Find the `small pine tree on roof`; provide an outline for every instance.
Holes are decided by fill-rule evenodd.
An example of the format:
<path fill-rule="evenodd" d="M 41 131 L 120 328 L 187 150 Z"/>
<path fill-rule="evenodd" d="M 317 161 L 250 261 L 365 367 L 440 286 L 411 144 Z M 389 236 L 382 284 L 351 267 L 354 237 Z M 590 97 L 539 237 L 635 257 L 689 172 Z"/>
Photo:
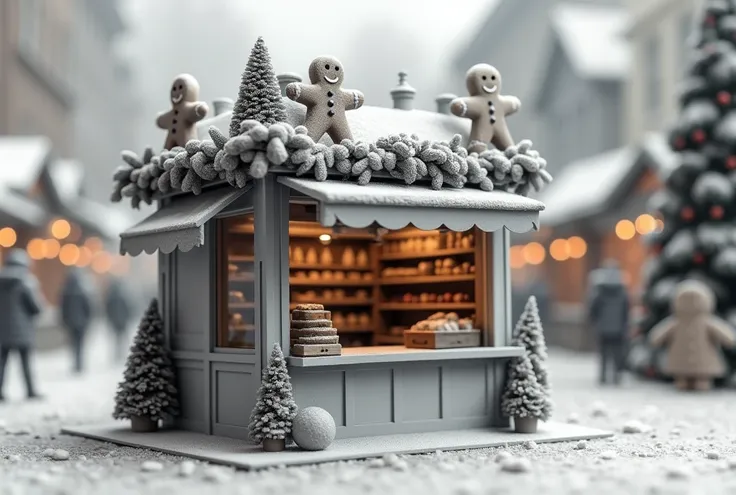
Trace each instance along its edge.
<path fill-rule="evenodd" d="M 153 299 L 141 320 L 127 359 L 124 378 L 118 385 L 113 415 L 114 419 L 123 419 L 146 418 L 156 422 L 168 419 L 179 414 L 178 394 L 173 364 L 166 349 L 163 322 L 158 310 L 157 300 Z"/>
<path fill-rule="evenodd" d="M 253 48 L 242 76 L 238 97 L 234 105 L 230 126 L 230 138 L 239 135 L 241 122 L 245 120 L 255 120 L 265 125 L 281 122 L 286 122 L 286 112 L 281 93 L 272 65 L 270 55 L 262 37 L 259 37 Z"/>
<path fill-rule="evenodd" d="M 537 381 L 530 359 L 529 354 L 525 352 L 522 356 L 514 359 L 509 364 L 506 387 L 503 394 L 501 407 L 504 416 L 515 418 L 534 418 L 544 421 L 549 418 L 545 410 L 547 402 L 545 392 Z"/>
<path fill-rule="evenodd" d="M 257 395 L 257 402 L 250 416 L 249 431 L 250 437 L 254 442 L 259 443 L 266 439 L 285 440 L 291 432 L 292 424 L 297 412 L 297 406 L 294 400 L 290 378 L 283 353 L 278 342 L 273 348 L 270 358 L 268 367 L 262 371 L 262 382 Z"/>
<path fill-rule="evenodd" d="M 551 416 L 553 405 L 551 399 L 551 391 L 546 363 L 547 357 L 547 349 L 536 298 L 532 294 L 528 300 L 514 330 L 513 345 L 525 348 L 537 382 L 544 394 L 545 400 L 544 414 L 545 418 Z"/>

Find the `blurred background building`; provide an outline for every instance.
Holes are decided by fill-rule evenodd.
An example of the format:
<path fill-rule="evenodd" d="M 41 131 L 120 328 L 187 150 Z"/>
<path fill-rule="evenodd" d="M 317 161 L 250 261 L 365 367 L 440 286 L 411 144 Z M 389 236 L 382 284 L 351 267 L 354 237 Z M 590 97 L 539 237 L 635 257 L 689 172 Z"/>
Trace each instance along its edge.
<path fill-rule="evenodd" d="M 333 53 L 346 67 L 346 85 L 363 90 L 372 105 L 392 105 L 389 89 L 396 85 L 396 73 L 405 70 L 417 91 L 412 104 L 417 109 L 447 111 L 437 107 L 436 96 L 441 93 L 466 94 L 464 74 L 473 64 L 486 61 L 501 69 L 504 92 L 521 98 L 523 110 L 508 120 L 515 138 L 529 137 L 548 160 L 556 181 L 538 196 L 547 203 L 540 233 L 513 236 L 512 262 L 515 294 L 521 302 L 530 292 L 538 295 L 550 342 L 584 350 L 593 345 L 583 316 L 588 274 L 608 256 L 620 260 L 632 297 L 638 297 L 641 264 L 647 255 L 643 238 L 663 225 L 647 213 L 646 202 L 675 161 L 663 133 L 678 114 L 676 87 L 687 64 L 683 48 L 703 0 L 456 0 L 452 6 L 454 22 L 448 22 L 448 4 L 442 0 L 427 1 L 419 13 L 413 3 L 378 0 L 361 5 L 361 16 L 329 8 L 329 2 L 247 2 L 224 0 L 3 0 L 0 4 L 0 230 L 0 248 L 21 247 L 32 253 L 48 299 L 54 305 L 65 264 L 87 265 L 101 283 L 112 273 L 135 275 L 135 282 L 154 294 L 153 256 L 134 266 L 116 256 L 116 233 L 136 218 L 125 205 L 119 210 L 108 203 L 112 171 L 117 167 L 121 148 L 142 152 L 144 145 L 162 146 L 164 134 L 152 124 L 156 113 L 169 107 L 166 88 L 178 73 L 189 72 L 198 77 L 205 102 L 224 96 L 234 98 L 250 48 L 258 35 L 266 37 L 277 73 L 296 72 L 305 75 L 308 62 L 317 53 Z M 308 29 L 303 22 L 316 16 L 335 29 Z M 289 10 L 276 24 L 270 21 L 280 3 Z M 393 21 L 411 15 L 412 22 Z"/>

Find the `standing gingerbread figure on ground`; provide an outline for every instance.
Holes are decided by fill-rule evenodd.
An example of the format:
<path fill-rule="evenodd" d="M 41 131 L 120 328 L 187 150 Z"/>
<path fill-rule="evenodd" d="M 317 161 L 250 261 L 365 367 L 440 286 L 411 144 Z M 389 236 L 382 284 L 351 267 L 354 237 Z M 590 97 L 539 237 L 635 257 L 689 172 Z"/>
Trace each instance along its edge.
<path fill-rule="evenodd" d="M 164 147 L 167 151 L 175 147 L 184 147 L 188 141 L 197 137 L 195 124 L 206 116 L 208 109 L 207 104 L 201 101 L 197 101 L 199 97 L 199 85 L 196 79 L 188 74 L 181 74 L 175 78 L 170 91 L 170 100 L 173 108 L 167 112 L 160 113 L 156 122 L 158 127 L 168 131 Z"/>
<path fill-rule="evenodd" d="M 486 150 L 489 142 L 502 151 L 514 144 L 506 123 L 506 117 L 520 110 L 521 103 L 519 99 L 513 96 L 501 96 L 502 80 L 500 72 L 493 66 L 486 64 L 476 64 L 467 71 L 466 78 L 466 85 L 470 96 L 453 99 L 451 103 L 451 111 L 455 115 L 473 120 L 467 149 L 471 152 L 480 152 Z"/>
<path fill-rule="evenodd" d="M 305 126 L 308 130 L 308 134 L 316 143 L 326 132 L 334 143 L 338 144 L 345 139 L 352 139 L 352 134 L 345 113 L 346 111 L 360 108 L 364 102 L 364 96 L 360 91 L 341 89 L 344 78 L 344 69 L 342 65 L 336 58 L 329 56 L 321 56 L 312 61 L 309 68 L 309 76 L 311 84 L 291 83 L 286 87 L 286 94 L 291 100 L 304 104 L 307 108 Z"/>
<path fill-rule="evenodd" d="M 713 380 L 722 376 L 727 372 L 720 346 L 733 346 L 736 342 L 736 334 L 725 321 L 712 314 L 715 308 L 715 298 L 713 292 L 703 283 L 693 280 L 686 280 L 678 285 L 672 303 L 672 315 L 661 322 L 650 331 L 649 341 L 654 346 L 668 345 L 668 351 L 665 372 L 673 377 L 678 389 L 709 390 L 712 386 Z"/>

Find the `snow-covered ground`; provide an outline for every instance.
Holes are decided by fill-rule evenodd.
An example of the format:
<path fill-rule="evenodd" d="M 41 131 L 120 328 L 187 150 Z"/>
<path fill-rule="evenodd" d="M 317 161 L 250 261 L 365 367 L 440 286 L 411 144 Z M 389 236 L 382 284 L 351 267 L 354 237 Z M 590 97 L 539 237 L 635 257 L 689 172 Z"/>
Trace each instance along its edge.
<path fill-rule="evenodd" d="M 58 434 L 61 425 L 109 420 L 114 389 L 123 367 L 110 364 L 110 350 L 97 331 L 89 350 L 90 370 L 84 377 L 72 377 L 68 355 L 62 351 L 37 357 L 37 376 L 45 401 L 22 403 L 23 390 L 15 361 L 10 362 L 8 401 L 0 406 L 0 495 L 41 494 L 116 494 L 175 493 L 179 495 L 207 493 L 240 494 L 396 494 L 449 495 L 593 493 L 599 494 L 736 494 L 736 394 L 733 389 L 697 394 L 681 394 L 665 384 L 628 381 L 619 388 L 600 388 L 595 384 L 596 368 L 594 357 L 551 350 L 550 365 L 557 407 L 555 419 L 615 430 L 614 438 L 599 441 L 552 444 L 530 444 L 504 449 L 489 449 L 341 463 L 249 473 L 140 450 Z"/>

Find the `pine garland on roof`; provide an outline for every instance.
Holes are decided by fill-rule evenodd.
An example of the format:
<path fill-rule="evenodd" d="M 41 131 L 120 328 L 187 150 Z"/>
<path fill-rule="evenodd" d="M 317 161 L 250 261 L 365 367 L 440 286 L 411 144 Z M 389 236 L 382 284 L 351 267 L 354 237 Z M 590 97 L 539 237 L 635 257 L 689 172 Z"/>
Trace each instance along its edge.
<path fill-rule="evenodd" d="M 494 149 L 471 153 L 461 146 L 462 137 L 456 134 L 449 142 L 421 140 L 415 135 L 391 135 L 371 143 L 347 140 L 329 146 L 312 140 L 303 126 L 293 127 L 286 122 L 264 125 L 254 120 L 245 120 L 240 124 L 240 135 L 228 138 L 214 126 L 209 129 L 211 140 L 190 140 L 185 147 L 166 150 L 155 157 L 148 148 L 142 158 L 130 151 L 123 152 L 124 165 L 118 168 L 114 173 L 115 186 L 111 201 L 116 202 L 130 196 L 133 207 L 137 208 L 142 201 L 150 205 L 155 194 L 176 191 L 199 193 L 208 182 L 227 181 L 232 187 L 243 188 L 248 180 L 263 178 L 272 167 L 284 167 L 295 171 L 296 176 L 312 174 L 317 181 L 326 181 L 331 170 L 362 185 L 368 184 L 376 173 L 384 173 L 409 185 L 422 180 L 428 181 L 433 189 L 445 187 L 459 188 L 471 186 L 487 191 L 498 189 L 524 195 L 552 181 L 552 177 L 546 170 L 546 162 L 532 147 L 531 141 L 524 140 L 502 152 Z"/>

